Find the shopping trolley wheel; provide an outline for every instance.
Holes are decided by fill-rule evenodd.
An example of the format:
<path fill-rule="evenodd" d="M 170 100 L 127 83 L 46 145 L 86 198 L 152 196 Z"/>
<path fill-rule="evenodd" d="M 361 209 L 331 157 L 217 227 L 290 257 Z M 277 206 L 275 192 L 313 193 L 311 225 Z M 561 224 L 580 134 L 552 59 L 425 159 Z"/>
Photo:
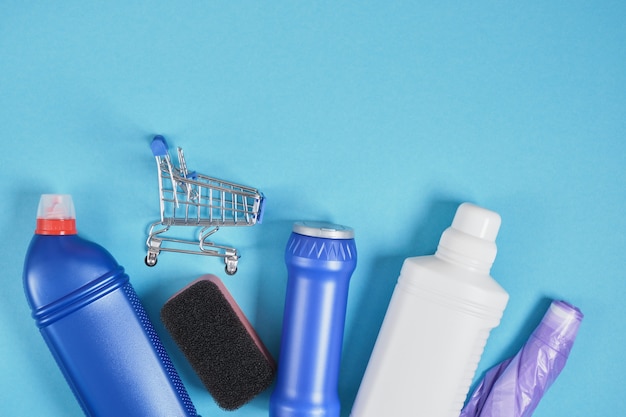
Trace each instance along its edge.
<path fill-rule="evenodd" d="M 237 271 L 238 258 L 225 258 L 224 260 L 226 265 L 225 266 L 225 270 L 226 274 L 230 275 L 234 275 Z"/>
<path fill-rule="evenodd" d="M 153 253 L 149 253 L 145 258 L 144 260 L 145 264 L 149 267 L 154 267 L 157 263 L 157 255 Z"/>

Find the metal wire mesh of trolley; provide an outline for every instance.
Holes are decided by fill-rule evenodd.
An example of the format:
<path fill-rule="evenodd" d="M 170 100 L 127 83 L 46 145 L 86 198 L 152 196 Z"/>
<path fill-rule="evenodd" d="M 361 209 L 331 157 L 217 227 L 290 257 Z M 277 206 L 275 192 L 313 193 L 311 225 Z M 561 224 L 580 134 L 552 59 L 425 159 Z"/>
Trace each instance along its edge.
<path fill-rule="evenodd" d="M 151 142 L 151 148 L 157 164 L 160 204 L 160 220 L 152 223 L 148 231 L 146 265 L 155 266 L 160 252 L 173 252 L 220 257 L 224 260 L 226 272 L 231 275 L 237 272 L 238 260 L 240 256 L 236 248 L 216 244 L 208 239 L 222 227 L 243 226 L 252 226 L 262 221 L 264 197 L 257 189 L 214 178 L 194 172 L 188 171 L 182 148 L 177 148 L 179 167 L 175 166 L 169 154 L 168 146 L 163 136 L 156 135 Z M 196 240 L 188 240 L 166 236 L 170 228 L 180 226 L 200 228 Z"/>

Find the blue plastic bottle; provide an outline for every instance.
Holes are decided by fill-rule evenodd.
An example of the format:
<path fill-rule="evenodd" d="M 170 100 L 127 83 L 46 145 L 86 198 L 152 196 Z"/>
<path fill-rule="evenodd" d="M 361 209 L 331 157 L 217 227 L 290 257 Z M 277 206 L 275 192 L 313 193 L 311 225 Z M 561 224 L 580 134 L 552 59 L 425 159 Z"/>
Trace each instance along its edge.
<path fill-rule="evenodd" d="M 349 282 L 352 273 L 356 266 L 357 257 L 353 230 L 344 226 L 313 222 L 295 224 L 286 248 L 285 259 L 288 271 L 288 280 L 283 322 L 282 337 L 276 384 L 270 400 L 270 417 L 340 417 L 340 403 L 338 395 L 338 382 Z"/>
<path fill-rule="evenodd" d="M 74 209 L 71 196 L 47 194 L 41 197 L 38 213 L 36 233 L 27 252 L 23 276 L 26 295 L 39 329 L 85 414 L 90 417 L 197 417 L 196 411 L 182 383 L 123 269 L 103 247 L 79 237 L 76 233 Z"/>

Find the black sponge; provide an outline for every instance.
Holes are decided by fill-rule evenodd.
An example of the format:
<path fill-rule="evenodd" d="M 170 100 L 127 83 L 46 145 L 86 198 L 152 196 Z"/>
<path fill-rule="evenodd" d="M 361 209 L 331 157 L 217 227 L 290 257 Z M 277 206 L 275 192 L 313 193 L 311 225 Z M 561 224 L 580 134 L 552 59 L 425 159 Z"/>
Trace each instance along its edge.
<path fill-rule="evenodd" d="M 205 275 L 182 290 L 167 301 L 161 311 L 161 318 L 166 328 L 218 405 L 225 410 L 235 410 L 249 401 L 272 384 L 276 369 L 275 362 L 242 312 L 219 278 L 213 275 Z"/>

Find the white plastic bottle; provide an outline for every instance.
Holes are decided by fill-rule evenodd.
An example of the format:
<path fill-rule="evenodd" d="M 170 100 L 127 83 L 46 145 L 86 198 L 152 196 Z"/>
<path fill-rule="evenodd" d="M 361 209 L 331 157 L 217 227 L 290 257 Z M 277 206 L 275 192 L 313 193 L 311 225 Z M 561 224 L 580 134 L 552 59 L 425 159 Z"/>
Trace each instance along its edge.
<path fill-rule="evenodd" d="M 353 407 L 350 417 L 458 417 L 470 386 L 489 334 L 499 323 L 508 300 L 508 294 L 489 274 L 496 255 L 495 241 L 501 222 L 500 216 L 496 213 L 469 203 L 464 203 L 459 206 L 452 224 L 442 235 L 435 255 L 407 258 L 404 263 Z"/>

